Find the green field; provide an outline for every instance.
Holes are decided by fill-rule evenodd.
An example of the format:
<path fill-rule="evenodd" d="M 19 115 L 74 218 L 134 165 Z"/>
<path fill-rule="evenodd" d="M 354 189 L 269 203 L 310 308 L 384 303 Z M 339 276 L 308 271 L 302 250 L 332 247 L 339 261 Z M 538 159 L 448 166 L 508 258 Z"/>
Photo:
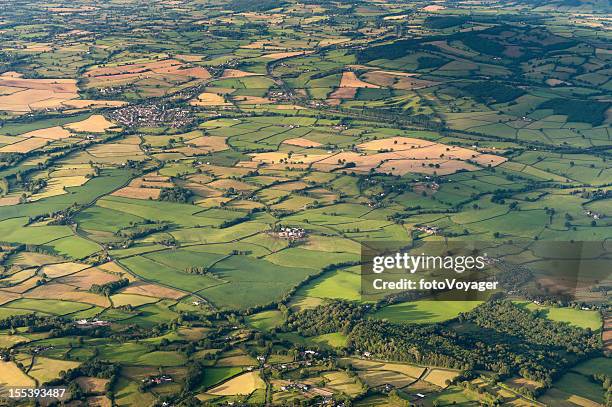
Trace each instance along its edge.
<path fill-rule="evenodd" d="M 570 308 L 548 307 L 530 303 L 523 303 L 530 310 L 540 312 L 545 317 L 553 321 L 562 322 L 585 329 L 588 328 L 592 330 L 600 330 L 602 327 L 602 321 L 601 314 L 597 311 L 592 311 Z"/>
<path fill-rule="evenodd" d="M 446 321 L 457 317 L 460 313 L 467 312 L 482 303 L 481 301 L 459 301 L 425 300 L 401 303 L 386 306 L 373 314 L 374 317 L 400 323 L 433 323 Z"/>

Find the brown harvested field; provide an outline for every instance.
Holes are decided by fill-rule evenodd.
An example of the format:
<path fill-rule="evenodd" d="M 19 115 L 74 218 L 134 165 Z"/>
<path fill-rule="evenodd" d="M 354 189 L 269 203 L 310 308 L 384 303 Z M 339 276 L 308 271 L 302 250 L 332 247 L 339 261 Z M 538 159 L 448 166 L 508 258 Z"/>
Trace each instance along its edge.
<path fill-rule="evenodd" d="M 128 287 L 121 291 L 123 293 L 129 293 L 142 295 L 151 297 L 173 299 L 179 299 L 184 297 L 188 294 L 171 288 L 164 287 L 159 285 L 148 283 L 138 281 L 131 284 Z"/>
<path fill-rule="evenodd" d="M 59 126 L 48 128 L 33 131 L 20 135 L 20 137 L 34 137 L 44 139 L 54 140 L 58 140 L 70 137 L 73 135 L 69 131 Z"/>
<path fill-rule="evenodd" d="M 166 182 L 171 180 L 171 177 L 167 176 L 159 175 L 155 175 L 149 174 L 142 177 L 143 180 L 149 182 Z"/>
<path fill-rule="evenodd" d="M 192 78 L 202 80 L 207 79 L 211 77 L 210 73 L 203 67 L 186 67 L 184 63 L 173 59 L 141 63 L 128 64 L 111 67 L 100 67 L 89 70 L 85 75 L 88 79 L 88 86 L 97 87 L 101 87 L 131 83 L 138 81 L 141 84 L 147 84 L 152 85 L 155 83 L 162 85 L 168 85 L 167 81 L 185 81 Z M 159 93 L 163 94 L 165 92 L 161 89 Z"/>
<path fill-rule="evenodd" d="M 431 4 L 433 5 L 429 5 L 422 8 L 424 9 L 422 10 L 430 12 L 431 11 L 439 11 L 445 9 L 445 6 L 441 5 Z"/>
<path fill-rule="evenodd" d="M 263 40 L 258 40 L 246 45 L 241 45 L 240 48 L 247 49 L 254 49 L 271 50 L 283 51 L 285 48 L 273 44 L 267 41 Z"/>
<path fill-rule="evenodd" d="M 377 168 L 377 172 L 387 173 L 395 175 L 403 175 L 407 173 L 418 173 L 444 175 L 452 174 L 460 170 L 474 171 L 480 168 L 462 161 L 456 160 L 450 160 L 430 159 L 428 160 L 393 160 L 384 162 Z M 438 169 L 435 165 L 439 165 Z M 433 166 L 429 166 L 431 163 Z"/>
<path fill-rule="evenodd" d="M 36 277 L 25 280 L 24 282 L 23 282 L 13 286 L 5 288 L 4 291 L 21 294 L 26 292 L 37 286 L 38 282 L 42 279 Z"/>
<path fill-rule="evenodd" d="M 248 168 L 257 169 L 260 164 L 259 162 L 253 161 L 238 161 L 240 162 L 236 163 L 236 167 Z"/>
<path fill-rule="evenodd" d="M 86 402 L 88 407 L 112 407 L 112 403 L 110 399 L 109 399 L 105 396 L 96 396 L 94 397 L 87 397 Z"/>
<path fill-rule="evenodd" d="M 260 74 L 233 69 L 225 69 L 221 78 L 238 78 L 252 76 L 260 76 L 263 74 Z"/>
<path fill-rule="evenodd" d="M 105 386 L 109 381 L 108 379 L 104 379 L 93 377 L 78 377 L 75 381 L 84 392 L 90 394 L 100 394 L 105 392 Z"/>
<path fill-rule="evenodd" d="M 371 360 L 352 358 L 342 359 L 348 362 L 356 369 L 361 370 L 382 370 L 398 372 L 408 376 L 418 378 L 425 372 L 426 368 L 419 366 L 408 364 L 391 363 Z"/>
<path fill-rule="evenodd" d="M 18 196 L 12 196 L 8 197 L 4 197 L 0 198 L 0 207 L 3 206 L 10 206 L 19 204 L 20 200 L 20 197 Z"/>
<path fill-rule="evenodd" d="M 193 55 L 178 54 L 180 55 L 175 55 L 176 58 L 182 61 L 189 62 L 195 62 L 202 61 L 204 58 L 204 56 L 200 55 Z"/>
<path fill-rule="evenodd" d="M 203 171 L 212 173 L 216 177 L 227 177 L 236 176 L 238 177 L 247 175 L 249 172 L 249 170 L 244 168 L 228 167 L 218 166 L 210 164 L 206 164 L 199 166 Z"/>
<path fill-rule="evenodd" d="M 353 152 L 343 152 L 335 154 L 293 154 L 290 159 L 287 153 L 275 152 L 252 154 L 254 161 L 269 164 L 279 163 L 282 165 L 303 163 L 322 171 L 332 171 L 351 162 L 355 164 L 350 171 L 365 172 L 374 169 L 379 172 L 390 173 L 397 175 L 402 175 L 410 172 L 445 175 L 461 170 L 473 171 L 480 168 L 466 161 L 471 160 L 482 165 L 499 165 L 507 160 L 503 157 L 481 153 L 470 149 L 413 138 L 405 137 L 395 137 L 386 139 L 374 140 L 360 144 L 359 148 L 368 151 L 377 151 L 372 154 Z"/>
<path fill-rule="evenodd" d="M 259 188 L 255 186 L 241 181 L 230 179 L 221 179 L 208 183 L 207 186 L 218 189 L 226 190 L 232 188 L 237 191 L 251 191 Z"/>
<path fill-rule="evenodd" d="M 233 199 L 230 197 L 225 197 L 220 196 L 216 197 L 211 197 L 195 201 L 195 204 L 199 206 L 200 207 L 208 209 L 211 208 L 216 208 L 227 203 L 231 201 Z"/>
<path fill-rule="evenodd" d="M 61 257 L 52 255 L 34 252 L 21 252 L 15 256 L 11 263 L 15 265 L 19 265 L 23 267 L 41 266 L 46 264 L 53 263 L 58 263 L 64 261 Z"/>
<path fill-rule="evenodd" d="M 309 148 L 322 146 L 321 145 L 323 144 L 313 141 L 309 140 L 305 138 L 291 138 L 293 139 L 288 139 L 283 141 L 283 144 Z"/>
<path fill-rule="evenodd" d="M 209 152 L 210 150 L 195 147 L 185 146 L 186 147 L 181 147 L 175 148 L 171 150 L 166 150 L 166 153 L 179 153 L 183 155 L 188 157 L 205 154 Z"/>
<path fill-rule="evenodd" d="M 213 197 L 220 197 L 223 193 L 216 189 L 205 186 L 194 182 L 195 183 L 189 183 L 184 185 L 184 187 L 189 189 L 195 194 L 200 197 L 208 198 Z"/>
<path fill-rule="evenodd" d="M 29 201 L 34 201 L 50 197 L 60 195 L 68 193 L 67 192 L 66 188 L 73 187 L 81 186 L 89 181 L 89 177 L 76 175 L 74 176 L 55 177 L 48 179 L 46 187 L 40 192 L 34 194 L 30 197 Z"/>
<path fill-rule="evenodd" d="M 274 186 L 270 188 L 272 189 L 284 191 L 295 191 L 304 189 L 308 187 L 308 184 L 302 181 L 294 181 L 292 182 L 283 183 L 275 185 Z"/>
<path fill-rule="evenodd" d="M 19 88 L 15 88 L 4 86 L 0 86 L 0 95 L 5 96 L 3 95 L 8 95 L 21 91 L 21 89 Z"/>
<path fill-rule="evenodd" d="M 136 74 L 151 71 L 167 71 L 178 66 L 182 66 L 182 63 L 176 60 L 169 59 L 160 61 L 151 62 L 120 65 L 108 67 L 100 67 L 91 69 L 84 74 L 85 77 L 102 77 L 114 75 L 129 74 Z"/>
<path fill-rule="evenodd" d="M 337 88 L 334 92 L 329 95 L 329 99 L 353 99 L 356 95 L 357 91 L 357 87 L 339 87 L 341 88 Z"/>
<path fill-rule="evenodd" d="M 183 68 L 167 72 L 174 75 L 181 76 L 189 78 L 202 79 L 207 79 L 211 78 L 210 73 L 205 68 L 201 67 L 195 67 L 191 68 Z"/>
<path fill-rule="evenodd" d="M 124 293 L 121 293 L 110 296 L 114 307 L 120 307 L 126 305 L 130 305 L 136 307 L 146 304 L 154 303 L 159 301 L 160 299 L 158 298 L 142 296 L 143 295 Z"/>
<path fill-rule="evenodd" d="M 196 100 L 193 100 L 189 103 L 194 106 L 230 106 L 233 104 L 226 102 L 225 98 L 221 95 L 214 93 L 209 92 L 205 92 L 200 94 Z"/>
<path fill-rule="evenodd" d="M 422 379 L 427 382 L 443 388 L 447 387 L 446 381 L 451 380 L 458 376 L 460 372 L 456 371 L 434 368 L 429 371 Z"/>
<path fill-rule="evenodd" d="M 128 187 L 130 186 L 117 190 L 110 195 L 129 198 L 140 199 L 158 199 L 160 195 L 161 189 L 151 188 Z"/>
<path fill-rule="evenodd" d="M 293 154 L 290 159 L 287 153 L 277 152 L 266 152 L 264 153 L 253 153 L 252 156 L 254 161 L 272 164 L 276 163 L 280 163 L 281 160 L 287 160 L 287 163 L 296 164 L 302 163 L 307 164 L 325 159 L 325 158 L 330 157 L 330 154 Z"/>
<path fill-rule="evenodd" d="M 501 156 L 489 154 L 480 154 L 475 157 L 470 159 L 480 165 L 487 166 L 493 166 L 491 167 L 497 166 L 507 161 L 507 158 Z"/>
<path fill-rule="evenodd" d="M 395 137 L 388 139 L 375 140 L 360 144 L 358 148 L 370 151 L 391 150 L 395 153 L 397 157 L 383 157 L 392 161 L 385 162 L 380 167 L 380 171 L 402 174 L 406 172 L 420 172 L 431 173 L 435 171 L 439 174 L 449 174 L 459 169 L 474 170 L 479 168 L 465 161 L 470 160 L 482 166 L 496 166 L 506 161 L 505 157 L 489 154 L 482 154 L 475 150 L 417 139 L 402 137 Z M 439 164 L 443 169 L 431 169 L 430 164 Z M 416 171 L 420 165 L 422 171 Z"/>
<path fill-rule="evenodd" d="M 34 266 L 33 268 L 31 268 L 20 270 L 9 275 L 4 278 L 3 281 L 12 284 L 16 284 L 25 281 L 30 278 L 36 275 L 37 270 Z"/>
<path fill-rule="evenodd" d="M 324 159 L 317 161 L 312 167 L 316 167 L 320 164 L 324 166 L 329 165 L 341 166 L 342 164 L 339 162 L 354 162 L 358 166 L 363 165 L 367 162 L 369 163 L 380 162 L 378 154 L 366 155 L 355 152 L 349 151 L 345 151 L 334 154 L 326 154 Z"/>
<path fill-rule="evenodd" d="M 188 141 L 188 144 L 198 147 L 204 148 L 211 152 L 227 150 L 229 148 L 226 142 L 226 137 L 216 136 L 201 136 Z"/>
<path fill-rule="evenodd" d="M 131 181 L 128 186 L 138 188 L 171 188 L 175 185 L 171 182 L 169 177 L 144 177 L 142 178 L 137 178 Z"/>
<path fill-rule="evenodd" d="M 33 379 L 29 377 L 20 369 L 17 366 L 14 362 L 0 361 L 0 387 L 31 387 L 36 385 Z"/>
<path fill-rule="evenodd" d="M 89 118 L 79 122 L 69 124 L 65 126 L 65 127 L 78 132 L 89 132 L 102 133 L 111 128 L 116 127 L 115 124 L 107 120 L 104 116 L 100 115 L 93 115 L 89 117 Z"/>
<path fill-rule="evenodd" d="M 206 184 L 216 179 L 214 177 L 207 174 L 201 173 L 200 174 L 196 173 L 187 177 L 191 182 L 202 184 Z"/>
<path fill-rule="evenodd" d="M 132 181 L 129 186 L 135 187 L 154 188 L 171 188 L 175 185 L 171 182 L 151 181 L 138 180 L 138 179 Z"/>
<path fill-rule="evenodd" d="M 56 264 L 46 265 L 41 268 L 41 272 L 45 274 L 50 278 L 56 278 L 75 273 L 85 269 L 91 267 L 90 265 L 72 262 L 68 262 L 64 263 L 60 263 Z"/>
<path fill-rule="evenodd" d="M 25 79 L 8 72 L 0 76 L 0 86 L 4 89 L 15 89 L 15 92 L 2 92 L 6 94 L 0 97 L 0 110 L 9 111 L 16 113 L 23 113 L 38 109 L 60 107 L 63 101 L 78 98 L 78 89 L 76 85 L 76 80 L 68 79 Z M 39 103 L 47 101 L 46 105 L 38 106 Z"/>
<path fill-rule="evenodd" d="M 3 305 L 7 303 L 16 299 L 21 298 L 21 295 L 14 293 L 2 290 L 0 290 L 0 305 Z"/>
<path fill-rule="evenodd" d="M 472 159 L 479 155 L 479 153 L 473 150 L 453 146 L 449 146 L 442 144 L 434 144 L 429 146 L 425 146 L 420 148 L 409 149 L 393 152 L 402 158 L 413 159 L 456 159 L 467 160 Z"/>
<path fill-rule="evenodd" d="M 228 396 L 241 394 L 246 395 L 250 394 L 256 390 L 265 388 L 265 382 L 260 377 L 258 372 L 248 372 L 231 379 L 224 383 L 206 392 L 209 394 L 217 396 Z"/>
<path fill-rule="evenodd" d="M 82 291 L 71 285 L 52 282 L 32 289 L 23 294 L 23 298 L 42 299 L 54 299 L 59 298 L 63 300 L 85 303 L 95 305 L 102 307 L 107 307 L 111 305 L 107 297 L 91 293 L 87 291 Z"/>
<path fill-rule="evenodd" d="M 141 143 L 141 139 L 139 136 L 135 135 L 131 136 L 129 136 L 121 139 L 117 141 L 118 144 L 122 144 L 137 145 Z"/>
<path fill-rule="evenodd" d="M 402 137 L 394 137 L 382 139 L 374 140 L 359 144 L 357 147 L 362 150 L 371 151 L 388 150 L 392 149 L 396 151 L 409 149 L 413 147 L 423 147 L 437 144 L 434 142 L 416 138 Z"/>
<path fill-rule="evenodd" d="M 437 82 L 430 81 L 417 78 L 411 74 L 405 73 L 382 71 L 373 71 L 364 74 L 363 77 L 368 82 L 383 87 L 391 87 L 395 89 L 405 90 L 420 89 L 435 85 Z"/>
<path fill-rule="evenodd" d="M 300 110 L 304 108 L 298 105 L 291 105 L 283 104 L 281 105 L 276 105 L 276 109 L 279 110 Z"/>
<path fill-rule="evenodd" d="M 262 55 L 262 59 L 263 58 L 274 60 L 282 59 L 297 56 L 304 55 L 309 53 L 311 52 L 303 51 L 294 51 L 292 52 L 281 52 L 273 53 Z"/>
<path fill-rule="evenodd" d="M 94 283 L 100 285 L 119 280 L 119 276 L 104 271 L 95 267 L 91 267 L 70 275 L 65 276 L 58 279 L 57 282 L 70 285 L 85 290 L 89 290 Z"/>
<path fill-rule="evenodd" d="M 116 263 L 112 261 L 96 266 L 99 268 L 105 271 L 112 273 L 127 274 L 127 272 L 121 266 Z"/>
<path fill-rule="evenodd" d="M 27 153 L 47 145 L 50 141 L 45 139 L 32 137 L 9 145 L 4 146 L 0 149 L 0 153 Z"/>
<path fill-rule="evenodd" d="M 379 86 L 365 82 L 359 79 L 354 72 L 349 71 L 345 71 L 342 76 L 340 84 L 340 88 L 379 88 Z"/>

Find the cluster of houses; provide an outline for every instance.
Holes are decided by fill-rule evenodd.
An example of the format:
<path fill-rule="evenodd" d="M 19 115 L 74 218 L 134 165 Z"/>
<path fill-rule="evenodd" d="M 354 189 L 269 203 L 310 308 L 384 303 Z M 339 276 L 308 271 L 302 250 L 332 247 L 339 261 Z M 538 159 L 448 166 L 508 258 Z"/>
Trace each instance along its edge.
<path fill-rule="evenodd" d="M 289 383 L 283 386 L 281 386 L 281 391 L 289 391 L 297 389 L 298 390 L 303 391 L 305 392 L 310 390 L 310 386 L 302 383 L 297 382 L 295 383 Z"/>
<path fill-rule="evenodd" d="M 172 382 L 173 380 L 170 376 L 166 375 L 162 375 L 160 376 L 151 377 L 143 379 L 142 378 L 142 382 L 146 385 L 159 385 Z"/>
<path fill-rule="evenodd" d="M 110 96 L 114 96 L 119 94 L 123 92 L 127 87 L 123 86 L 118 86 L 120 87 L 106 87 L 99 90 L 99 93 L 103 96 L 109 97 Z"/>
<path fill-rule="evenodd" d="M 301 239 L 306 237 L 306 232 L 303 228 L 285 227 L 281 227 L 278 231 L 274 232 L 275 236 L 282 239 L 293 240 Z"/>
<path fill-rule="evenodd" d="M 441 229 L 435 226 L 431 226 L 423 225 L 424 226 L 420 226 L 416 227 L 416 230 L 431 235 L 435 235 L 439 234 L 440 230 Z"/>
<path fill-rule="evenodd" d="M 183 127 L 191 123 L 193 119 L 189 109 L 183 108 L 168 108 L 164 105 L 152 104 L 150 105 L 135 105 L 127 106 L 123 108 L 117 109 L 110 114 L 111 118 L 123 125 L 131 127 L 154 127 L 162 124 L 176 128 Z"/>
<path fill-rule="evenodd" d="M 37 354 L 43 352 L 54 349 L 54 346 L 37 346 L 33 348 L 32 347 L 31 351 L 33 354 Z"/>
<path fill-rule="evenodd" d="M 300 391 L 304 393 L 308 393 L 314 396 L 320 396 L 325 398 L 323 405 L 328 403 L 327 402 L 331 401 L 331 397 L 333 396 L 333 392 L 318 387 L 314 387 L 308 384 L 297 382 L 289 382 L 280 387 L 281 391 Z"/>
<path fill-rule="evenodd" d="M 292 95 L 280 90 L 269 91 L 268 97 L 276 101 L 284 101 L 291 100 Z"/>

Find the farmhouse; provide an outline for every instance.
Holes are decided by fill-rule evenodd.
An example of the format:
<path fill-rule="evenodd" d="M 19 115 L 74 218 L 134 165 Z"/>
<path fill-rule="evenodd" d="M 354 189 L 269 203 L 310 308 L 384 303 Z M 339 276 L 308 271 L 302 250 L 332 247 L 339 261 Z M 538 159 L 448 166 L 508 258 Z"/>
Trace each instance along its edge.
<path fill-rule="evenodd" d="M 429 226 L 423 225 L 425 226 L 419 226 L 415 229 L 417 230 L 425 233 L 431 235 L 436 235 L 440 232 L 440 228 L 439 228 L 435 226 Z"/>
<path fill-rule="evenodd" d="M 86 319 L 83 319 L 76 321 L 76 326 L 80 328 L 84 328 L 103 327 L 109 326 L 112 324 L 108 321 L 94 319 L 90 321 Z"/>
<path fill-rule="evenodd" d="M 142 379 L 142 382 L 146 385 L 158 385 L 171 382 L 174 380 L 169 376 L 167 375 L 163 375 L 159 376 Z"/>
<path fill-rule="evenodd" d="M 274 235 L 279 238 L 289 240 L 294 240 L 301 239 L 306 237 L 306 231 L 302 228 L 282 227 L 276 232 L 274 232 Z"/>

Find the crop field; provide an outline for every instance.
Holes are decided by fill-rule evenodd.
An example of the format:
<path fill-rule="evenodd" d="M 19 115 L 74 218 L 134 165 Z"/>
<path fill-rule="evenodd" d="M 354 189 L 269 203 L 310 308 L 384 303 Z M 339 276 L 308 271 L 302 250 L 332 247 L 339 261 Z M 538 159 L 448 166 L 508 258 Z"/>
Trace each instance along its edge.
<path fill-rule="evenodd" d="M 265 388 L 265 384 L 257 372 L 248 372 L 231 379 L 224 383 L 207 391 L 207 394 L 215 396 L 228 396 L 240 394 L 247 395 L 258 389 Z"/>
<path fill-rule="evenodd" d="M 99 406 L 202 405 L 435 405 L 596 406 L 610 403 L 610 276 L 606 267 L 611 233 L 612 54 L 609 4 L 601 0 L 395 2 L 386 0 L 330 1 L 263 0 L 130 2 L 5 0 L 0 19 L 0 396 L 10 387 L 64 386 L 71 389 L 66 404 Z M 389 292 L 373 298 L 364 295 L 365 250 L 417 247 L 430 242 L 485 242 L 488 249 L 506 249 L 486 257 L 501 273 L 500 287 L 491 300 L 452 300 L 445 293 L 425 297 L 423 292 Z M 564 269 L 565 249 L 546 249 L 553 242 L 581 246 L 580 257 Z"/>

